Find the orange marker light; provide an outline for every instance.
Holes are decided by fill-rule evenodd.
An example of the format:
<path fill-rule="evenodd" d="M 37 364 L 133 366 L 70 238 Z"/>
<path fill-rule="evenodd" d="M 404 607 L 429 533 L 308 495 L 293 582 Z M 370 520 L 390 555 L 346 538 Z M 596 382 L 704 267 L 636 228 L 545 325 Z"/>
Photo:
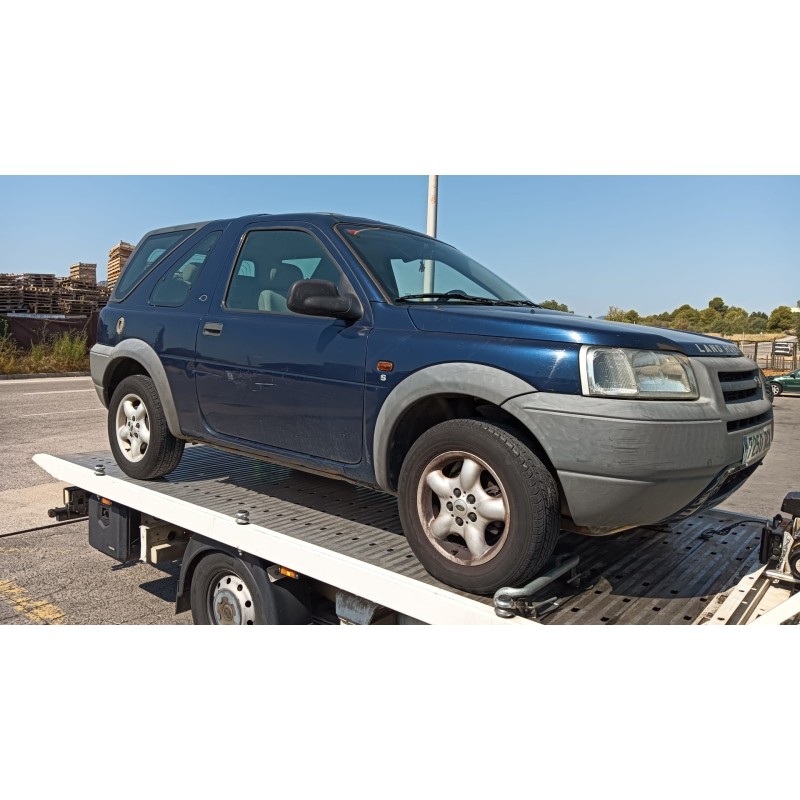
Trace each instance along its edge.
<path fill-rule="evenodd" d="M 392 361 L 377 361 L 377 370 L 381 372 L 391 372 L 394 366 Z"/>
<path fill-rule="evenodd" d="M 286 577 L 296 579 L 300 576 L 294 571 L 284 567 L 280 567 L 279 570 L 280 574 Z"/>

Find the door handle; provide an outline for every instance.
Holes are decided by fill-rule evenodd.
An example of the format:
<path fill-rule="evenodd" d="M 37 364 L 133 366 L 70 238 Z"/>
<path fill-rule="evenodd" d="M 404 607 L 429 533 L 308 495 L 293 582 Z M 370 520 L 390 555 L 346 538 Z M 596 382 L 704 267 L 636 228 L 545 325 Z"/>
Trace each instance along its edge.
<path fill-rule="evenodd" d="M 205 323 L 203 329 L 203 335 L 216 336 L 220 335 L 224 324 L 218 323 Z"/>

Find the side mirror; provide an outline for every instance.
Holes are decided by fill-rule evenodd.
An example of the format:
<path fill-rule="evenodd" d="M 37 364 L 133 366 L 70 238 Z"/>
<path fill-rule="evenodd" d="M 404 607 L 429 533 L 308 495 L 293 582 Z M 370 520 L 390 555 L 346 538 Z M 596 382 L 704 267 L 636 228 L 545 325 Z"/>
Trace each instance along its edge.
<path fill-rule="evenodd" d="M 337 288 L 332 282 L 324 280 L 308 279 L 296 281 L 291 287 L 287 299 L 287 308 L 296 313 L 316 316 L 331 317 L 347 320 L 356 320 L 361 318 L 363 311 L 360 303 L 356 297 L 348 295 L 344 296 L 340 295 Z"/>

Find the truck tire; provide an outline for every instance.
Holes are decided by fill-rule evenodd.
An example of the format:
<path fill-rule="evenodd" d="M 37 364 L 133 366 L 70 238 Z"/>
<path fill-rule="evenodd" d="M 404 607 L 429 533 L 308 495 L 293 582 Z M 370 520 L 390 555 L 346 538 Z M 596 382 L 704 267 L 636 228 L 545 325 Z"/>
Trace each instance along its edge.
<path fill-rule="evenodd" d="M 268 620 L 256 581 L 241 561 L 223 553 L 215 552 L 203 557 L 196 569 L 192 579 L 190 594 L 191 609 L 194 625 L 243 625 L 268 624 Z"/>
<path fill-rule="evenodd" d="M 438 424 L 418 439 L 407 454 L 400 473 L 398 499 L 400 518 L 411 549 L 431 575 L 453 587 L 480 594 L 491 594 L 501 587 L 522 585 L 534 577 L 545 565 L 555 548 L 560 531 L 560 502 L 555 480 L 536 455 L 510 431 L 501 426 L 478 419 L 457 419 Z"/>
<path fill-rule="evenodd" d="M 175 438 L 169 431 L 161 402 L 154 383 L 148 375 L 133 375 L 122 380 L 116 388 L 109 403 L 108 424 L 108 433 L 111 449 L 117 463 L 125 474 L 134 478 L 146 480 L 163 476 L 173 471 L 181 460 L 184 448 L 184 442 Z"/>

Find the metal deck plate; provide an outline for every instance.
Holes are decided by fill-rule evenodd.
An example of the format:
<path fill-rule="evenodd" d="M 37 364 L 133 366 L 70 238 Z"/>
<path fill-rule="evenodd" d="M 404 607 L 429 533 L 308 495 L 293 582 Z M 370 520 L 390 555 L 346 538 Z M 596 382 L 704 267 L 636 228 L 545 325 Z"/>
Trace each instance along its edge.
<path fill-rule="evenodd" d="M 668 527 L 641 528 L 611 537 L 594 538 L 565 534 L 558 550 L 579 553 L 582 582 L 578 592 L 560 579 L 541 593 L 542 599 L 556 597 L 558 606 L 541 621 L 556 624 L 690 624 L 699 618 L 714 597 L 732 588 L 756 563 L 761 524 L 736 514 L 713 510 Z M 149 482 L 126 478 L 107 451 L 63 458 L 88 469 L 103 463 L 108 474 L 155 491 L 228 515 L 246 508 L 252 523 L 487 604 L 493 601 L 453 589 L 433 579 L 416 559 L 403 536 L 394 497 L 376 491 L 231 454 L 206 446 L 187 447 L 179 467 L 168 477 Z"/>

